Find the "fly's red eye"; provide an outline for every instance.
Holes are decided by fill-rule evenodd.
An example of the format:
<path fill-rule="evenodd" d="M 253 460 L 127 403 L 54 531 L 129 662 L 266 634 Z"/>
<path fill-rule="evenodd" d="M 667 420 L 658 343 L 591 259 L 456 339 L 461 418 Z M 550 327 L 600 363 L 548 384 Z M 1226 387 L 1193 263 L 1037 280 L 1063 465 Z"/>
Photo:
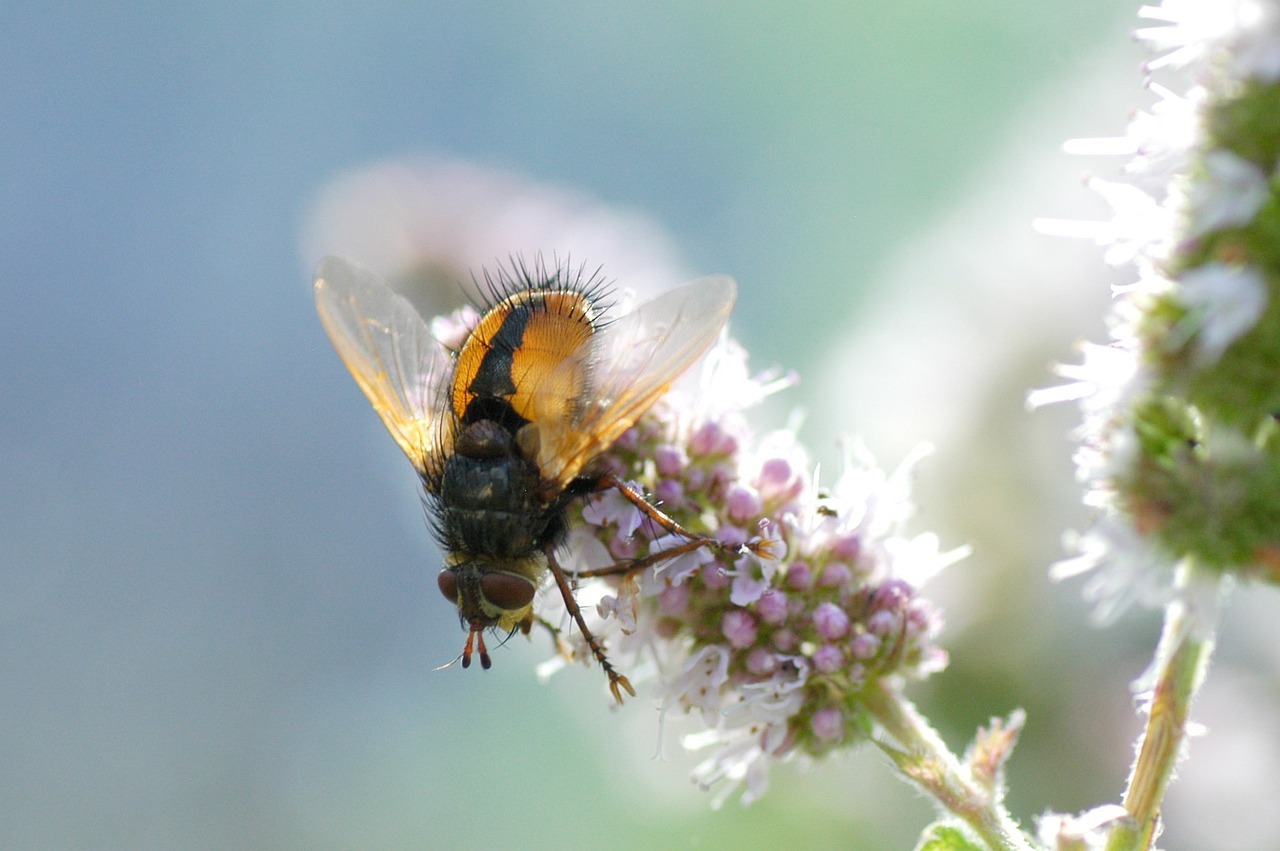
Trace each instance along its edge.
<path fill-rule="evenodd" d="M 458 600 L 457 591 L 457 580 L 456 576 L 452 570 L 447 569 L 440 572 L 438 576 L 438 586 L 443 596 L 452 603 L 456 604 Z"/>
<path fill-rule="evenodd" d="M 486 573 L 481 580 L 481 589 L 486 599 L 495 606 L 506 611 L 514 611 L 522 609 L 532 602 L 536 589 L 532 582 L 522 577 L 504 573 Z"/>

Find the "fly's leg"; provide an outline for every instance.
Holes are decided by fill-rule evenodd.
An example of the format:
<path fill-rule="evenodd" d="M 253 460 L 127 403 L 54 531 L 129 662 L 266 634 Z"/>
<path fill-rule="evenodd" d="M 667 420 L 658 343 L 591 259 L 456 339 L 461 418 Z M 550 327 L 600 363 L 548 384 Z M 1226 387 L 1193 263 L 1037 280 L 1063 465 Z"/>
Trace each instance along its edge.
<path fill-rule="evenodd" d="M 667 531 L 690 540 L 700 540 L 704 546 L 713 546 L 722 550 L 731 548 L 714 539 L 699 535 L 685 528 L 647 500 L 643 494 L 633 489 L 630 485 L 611 474 L 607 474 L 599 480 L 597 489 L 614 488 L 651 520 Z"/>
<path fill-rule="evenodd" d="M 635 691 L 625 676 L 617 672 L 606 656 L 602 645 L 586 624 L 579 606 L 574 596 L 567 577 L 555 558 L 553 548 L 548 546 L 546 553 L 548 564 L 562 596 L 568 612 L 577 624 L 593 655 L 609 677 L 609 689 L 619 705 L 623 702 L 622 691 L 624 690 L 631 696 L 635 697 Z"/>
<path fill-rule="evenodd" d="M 712 538 L 699 537 L 668 549 L 641 558 L 621 561 L 606 567 L 582 571 L 574 574 L 574 578 L 590 578 L 628 574 L 635 572 L 704 547 L 723 547 L 724 545 Z"/>
<path fill-rule="evenodd" d="M 601 478 L 598 483 L 598 489 L 614 488 L 633 504 L 649 519 L 668 532 L 687 539 L 684 543 L 642 558 L 620 562 L 608 567 L 576 573 L 576 577 L 585 578 L 625 574 L 644 569 L 672 558 L 706 547 L 720 553 L 732 556 L 741 555 L 745 550 L 763 558 L 773 559 L 777 557 L 766 540 L 740 545 L 727 544 L 715 538 L 697 534 L 687 529 L 650 502 L 640 493 L 611 473 Z"/>
<path fill-rule="evenodd" d="M 681 525 L 647 500 L 643 495 L 612 474 L 607 474 L 596 482 L 596 491 L 611 487 L 616 489 L 648 518 L 669 533 L 685 538 L 683 543 L 641 558 L 619 562 L 607 567 L 575 573 L 573 579 L 631 574 L 667 560 L 705 547 L 734 557 L 748 551 L 765 558 L 775 558 L 767 542 L 743 545 L 727 544 L 715 538 L 696 534 Z M 609 676 L 611 693 L 622 704 L 622 689 L 634 697 L 635 691 L 625 676 L 618 673 L 607 659 L 600 641 L 589 630 L 574 596 L 568 577 L 555 559 L 553 548 L 548 546 L 546 553 L 548 563 L 569 613 L 577 624 L 593 655 Z M 558 633 L 548 625 L 551 630 L 559 643 Z"/>

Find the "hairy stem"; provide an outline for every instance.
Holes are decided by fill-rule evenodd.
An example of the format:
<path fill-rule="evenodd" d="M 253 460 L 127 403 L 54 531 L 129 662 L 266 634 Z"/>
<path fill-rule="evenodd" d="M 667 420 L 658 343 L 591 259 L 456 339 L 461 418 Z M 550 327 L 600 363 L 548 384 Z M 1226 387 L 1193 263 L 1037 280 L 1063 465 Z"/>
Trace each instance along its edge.
<path fill-rule="evenodd" d="M 889 684 L 877 682 L 864 692 L 864 705 L 889 739 L 882 736 L 875 737 L 876 744 L 890 757 L 902 773 L 936 799 L 944 807 L 966 823 L 989 847 L 998 851 L 1029 851 L 1033 846 L 1004 807 L 997 792 L 976 781 L 970 771 L 947 747 L 938 734 L 900 692 Z"/>
<path fill-rule="evenodd" d="M 1115 831 L 1108 845 L 1108 851 L 1143 851 L 1151 847 L 1159 822 L 1161 805 L 1187 735 L 1187 721 L 1191 701 L 1203 681 L 1213 647 L 1215 619 L 1185 601 L 1194 598 L 1191 594 L 1168 606 L 1155 664 L 1155 683 L 1150 699 L 1148 719 L 1122 804 L 1133 822 Z M 1178 586 L 1185 594 L 1196 580 L 1193 568 L 1185 565 L 1179 571 Z M 1220 592 L 1218 580 L 1213 580 L 1211 591 Z M 1210 607 L 1216 616 L 1216 603 Z"/>

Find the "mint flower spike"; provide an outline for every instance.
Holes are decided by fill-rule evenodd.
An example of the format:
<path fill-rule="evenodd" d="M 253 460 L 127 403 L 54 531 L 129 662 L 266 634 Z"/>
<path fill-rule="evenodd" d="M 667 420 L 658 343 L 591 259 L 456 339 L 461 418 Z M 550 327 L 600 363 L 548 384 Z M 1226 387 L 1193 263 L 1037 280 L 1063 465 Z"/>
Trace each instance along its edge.
<path fill-rule="evenodd" d="M 1108 620 L 1134 600 L 1161 607 L 1178 594 L 1173 567 L 1189 560 L 1200 571 L 1280 582 L 1280 440 L 1276 439 L 1280 394 L 1280 209 L 1276 178 L 1280 158 L 1280 6 L 1271 0 L 1170 0 L 1139 12 L 1150 23 L 1135 34 L 1159 53 L 1147 66 L 1156 106 L 1139 114 L 1121 139 L 1072 144 L 1073 150 L 1131 153 L 1124 183 L 1089 180 L 1116 211 L 1111 223 L 1085 227 L 1042 221 L 1043 230 L 1090 236 L 1104 245 L 1108 262 L 1133 265 L 1138 279 L 1117 290 L 1109 345 L 1085 347 L 1085 362 L 1058 370 L 1073 383 L 1030 395 L 1032 405 L 1075 397 L 1085 413 L 1076 460 L 1087 503 L 1101 512 L 1096 526 L 1075 539 L 1079 556 L 1056 568 L 1059 575 L 1099 566 L 1103 575 L 1085 588 Z"/>
<path fill-rule="evenodd" d="M 1054 836 L 1058 848 L 1148 849 L 1159 830 L 1162 801 L 1189 732 L 1189 706 L 1206 672 L 1223 600 L 1235 577 L 1280 582 L 1280 298 L 1280 179 L 1280 5 L 1271 0 L 1168 0 L 1138 13 L 1150 23 L 1135 34 L 1159 53 L 1146 67 L 1156 106 L 1137 116 L 1122 140 L 1071 145 L 1076 151 L 1131 154 L 1123 183 L 1090 180 L 1116 212 L 1111 222 L 1090 228 L 1042 222 L 1045 230 L 1091 236 L 1104 246 L 1107 262 L 1134 266 L 1137 281 L 1116 290 L 1108 345 L 1084 347 L 1084 363 L 1058 370 L 1071 384 L 1031 394 L 1032 404 L 1076 398 L 1084 411 L 1075 461 L 1088 504 L 1099 512 L 1093 527 L 1073 539 L 1077 555 L 1054 568 L 1058 577 L 1094 570 L 1084 589 L 1104 621 L 1115 617 L 1132 601 L 1164 608 L 1164 630 L 1152 666 L 1135 684 L 1146 723 L 1120 814 L 1108 806 L 1072 819 L 1052 815 L 1041 822 L 1042 836 Z"/>
<path fill-rule="evenodd" d="M 742 348 L 727 338 L 710 353 L 696 379 L 678 387 L 635 424 L 604 459 L 612 473 L 652 495 L 668 515 L 687 528 L 744 548 L 736 555 L 700 549 L 658 563 L 625 580 L 583 579 L 578 589 L 580 603 L 597 602 L 592 630 L 605 641 L 610 660 L 637 684 L 651 680 L 663 719 L 686 715 L 700 730 L 681 737 L 683 747 L 706 754 L 692 778 L 712 794 L 715 807 L 739 791 L 747 804 L 766 792 L 770 765 L 789 758 L 819 759 L 866 740 L 869 727 L 864 694 L 942 670 L 947 656 L 936 644 L 941 617 L 917 589 L 929 576 L 967 554 L 965 549 L 942 551 L 934 534 L 907 535 L 903 528 L 915 509 L 910 497 L 911 469 L 928 451 L 916 452 L 891 474 L 876 467 L 861 444 L 849 443 L 838 478 L 828 487 L 821 485 L 792 427 L 754 436 L 744 415 L 747 409 L 796 380 L 778 371 L 751 374 Z M 637 510 L 602 493 L 585 500 L 565 546 L 566 569 L 583 572 L 620 558 L 642 558 L 682 542 L 639 520 Z M 547 594 L 537 602 L 549 623 L 560 623 L 555 595 Z M 564 633 L 572 659 L 588 659 L 578 634 Z M 544 675 L 563 665 L 562 659 L 541 667 Z"/>

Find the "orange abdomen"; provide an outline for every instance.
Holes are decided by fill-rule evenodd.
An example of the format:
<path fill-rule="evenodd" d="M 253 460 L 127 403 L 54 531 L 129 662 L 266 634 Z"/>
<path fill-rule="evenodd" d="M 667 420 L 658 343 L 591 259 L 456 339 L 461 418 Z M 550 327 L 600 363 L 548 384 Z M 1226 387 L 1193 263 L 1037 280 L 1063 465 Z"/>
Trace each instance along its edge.
<path fill-rule="evenodd" d="M 571 420 L 577 413 L 588 380 L 590 340 L 595 331 L 595 315 L 590 302 L 584 293 L 564 290 L 534 291 L 516 293 L 487 311 L 462 346 L 455 367 L 451 391 L 452 410 L 463 424 L 489 419 L 498 422 L 514 434 L 524 423 L 542 424 L 551 420 Z"/>

